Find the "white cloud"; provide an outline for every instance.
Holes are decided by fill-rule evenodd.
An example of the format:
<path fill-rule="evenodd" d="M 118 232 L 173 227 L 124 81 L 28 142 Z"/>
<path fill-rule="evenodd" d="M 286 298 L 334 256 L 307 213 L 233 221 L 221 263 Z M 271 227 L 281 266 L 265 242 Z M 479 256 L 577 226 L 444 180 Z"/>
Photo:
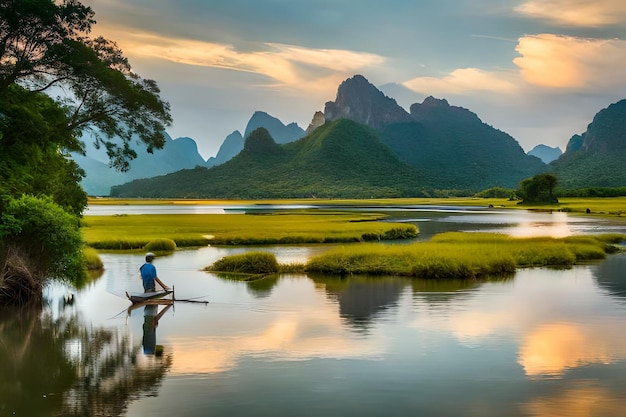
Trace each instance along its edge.
<path fill-rule="evenodd" d="M 626 41 L 618 39 L 591 39 L 550 34 L 541 34 L 520 38 L 516 49 L 522 57 L 515 58 L 514 62 L 520 69 L 521 75 L 526 82 L 536 86 L 566 89 L 583 90 L 612 89 L 616 86 L 623 86 L 626 82 L 623 71 L 623 64 L 626 60 Z"/>
<path fill-rule="evenodd" d="M 514 81 L 515 75 L 507 71 L 495 72 L 486 71 L 476 68 L 462 68 L 454 71 L 442 78 L 430 77 L 420 77 L 401 83 L 406 87 L 416 92 L 424 94 L 443 95 L 453 94 L 457 95 L 485 91 L 503 93 L 510 93 L 515 92 L 517 88 Z"/>
<path fill-rule="evenodd" d="M 517 12 L 531 18 L 545 20 L 553 23 L 571 26 L 588 27 L 596 27 L 622 24 L 626 23 L 626 3 L 622 0 L 527 0 L 514 9 Z"/>

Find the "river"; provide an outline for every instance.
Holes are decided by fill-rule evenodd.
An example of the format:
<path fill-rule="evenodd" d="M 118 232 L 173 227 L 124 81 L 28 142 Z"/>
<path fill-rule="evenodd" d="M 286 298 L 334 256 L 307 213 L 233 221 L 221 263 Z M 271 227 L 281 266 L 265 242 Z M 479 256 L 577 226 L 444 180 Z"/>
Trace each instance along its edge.
<path fill-rule="evenodd" d="M 347 416 L 625 416 L 626 408 L 626 254 L 612 255 L 603 262 L 563 270 L 525 269 L 506 279 L 487 281 L 429 281 L 355 276 L 343 278 L 294 274 L 250 283 L 233 281 L 201 270 L 223 256 L 257 248 L 205 248 L 181 251 L 155 260 L 160 277 L 175 288 L 177 299 L 207 300 L 208 304 L 184 302 L 131 311 L 123 292 L 142 288 L 137 273 L 143 256 L 132 254 L 103 254 L 104 274 L 79 291 L 59 284 L 51 285 L 46 292 L 48 302 L 43 312 L 2 313 L 0 328 L 0 416 L 98 416 Z M 416 222 L 424 238 L 445 230 L 496 231 L 520 236 L 612 232 L 624 233 L 624 223 L 553 213 L 442 207 L 426 210 L 421 207 L 394 212 L 394 221 Z M 280 262 L 302 262 L 328 246 L 261 247 L 275 253 Z"/>

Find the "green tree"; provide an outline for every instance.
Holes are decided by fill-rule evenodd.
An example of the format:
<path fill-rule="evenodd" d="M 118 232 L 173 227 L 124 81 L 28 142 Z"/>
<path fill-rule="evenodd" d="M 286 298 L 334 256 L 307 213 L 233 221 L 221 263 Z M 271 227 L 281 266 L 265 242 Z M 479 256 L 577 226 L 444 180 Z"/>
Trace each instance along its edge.
<path fill-rule="evenodd" d="M 4 94 L 12 85 L 17 84 L 34 93 L 60 91 L 69 91 L 69 96 L 55 98 L 57 104 L 63 108 L 68 119 L 67 130 L 72 133 L 73 141 L 65 148 L 73 151 L 82 149 L 84 145 L 75 138 L 81 130 L 91 128 L 96 135 L 95 146 L 105 146 L 112 166 L 123 170 L 128 169 L 129 160 L 137 156 L 130 144 L 134 136 L 145 144 L 149 153 L 155 148 L 161 148 L 165 142 L 164 127 L 171 122 L 168 103 L 159 98 L 160 91 L 155 81 L 143 79 L 131 71 L 130 65 L 116 44 L 102 37 L 93 38 L 87 37 L 95 20 L 93 11 L 76 0 L 0 0 L 0 94 Z M 122 143 L 116 142 L 112 138 L 120 138 Z"/>
<path fill-rule="evenodd" d="M 557 176 L 551 173 L 543 173 L 521 181 L 519 185 L 517 193 L 520 198 L 522 198 L 524 203 L 558 203 L 558 200 L 554 194 L 554 190 L 557 183 Z"/>
<path fill-rule="evenodd" d="M 95 21 L 93 11 L 76 0 L 0 0 L 0 302 L 23 302 L 26 298 L 41 299 L 42 282 L 50 276 L 80 279 L 84 268 L 80 251 L 82 246 L 78 218 L 86 206 L 86 195 L 79 183 L 84 173 L 69 156 L 69 152 L 84 152 L 85 144 L 78 138 L 87 128 L 94 133 L 94 145 L 106 149 L 112 167 L 122 170 L 129 169 L 129 160 L 137 156 L 130 143 L 139 141 L 151 152 L 165 144 L 165 126 L 171 122 L 168 103 L 161 99 L 158 87 L 154 81 L 143 79 L 133 72 L 122 52 L 114 43 L 101 37 L 91 38 L 89 34 Z"/>

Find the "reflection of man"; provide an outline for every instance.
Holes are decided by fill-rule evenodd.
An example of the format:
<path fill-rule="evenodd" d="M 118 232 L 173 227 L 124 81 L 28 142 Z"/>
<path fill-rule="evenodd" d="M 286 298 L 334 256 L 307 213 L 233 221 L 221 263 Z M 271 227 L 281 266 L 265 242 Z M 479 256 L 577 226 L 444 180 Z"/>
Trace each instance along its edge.
<path fill-rule="evenodd" d="M 145 306 L 144 313 L 143 336 L 143 350 L 145 354 L 155 354 L 156 348 L 156 328 L 158 325 L 160 319 L 171 306 L 170 303 L 157 314 L 158 308 L 158 304 L 149 304 Z"/>

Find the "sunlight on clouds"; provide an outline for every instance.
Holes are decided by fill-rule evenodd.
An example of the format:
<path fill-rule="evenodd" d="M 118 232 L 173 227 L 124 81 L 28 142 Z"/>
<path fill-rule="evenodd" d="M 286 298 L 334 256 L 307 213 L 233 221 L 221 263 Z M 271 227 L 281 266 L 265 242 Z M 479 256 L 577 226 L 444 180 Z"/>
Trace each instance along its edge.
<path fill-rule="evenodd" d="M 127 55 L 161 59 L 188 65 L 201 66 L 261 74 L 268 77 L 281 86 L 304 87 L 327 82 L 336 83 L 336 80 L 352 74 L 358 69 L 383 63 L 385 59 L 379 55 L 336 49 L 312 49 L 289 45 L 273 43 L 265 43 L 261 45 L 263 49 L 243 52 L 235 50 L 233 46 L 215 43 L 162 37 L 155 34 L 141 33 L 125 34 L 120 44 Z M 328 72 L 341 73 L 341 75 L 328 76 Z M 306 71 L 301 67 L 307 67 Z"/>
<path fill-rule="evenodd" d="M 510 79 L 512 75 L 505 72 L 490 72 L 475 68 L 463 68 L 454 71 L 444 78 L 426 77 L 420 77 L 401 83 L 406 87 L 416 92 L 423 94 L 433 94 L 437 95 L 458 94 L 481 91 L 489 91 L 503 93 L 515 92 L 516 88 L 515 83 Z"/>
<path fill-rule="evenodd" d="M 598 40 L 548 34 L 541 34 L 534 36 L 526 36 L 520 39 L 516 50 L 522 56 L 514 59 L 514 63 L 519 67 L 523 78 L 528 83 L 544 87 L 581 89 L 586 88 L 605 88 L 624 84 L 623 64 L 626 60 L 626 41 L 615 39 Z"/>
<path fill-rule="evenodd" d="M 515 11 L 527 17 L 549 21 L 554 23 L 572 26 L 593 27 L 626 23 L 626 2 L 623 0 L 528 0 L 516 7 Z"/>

